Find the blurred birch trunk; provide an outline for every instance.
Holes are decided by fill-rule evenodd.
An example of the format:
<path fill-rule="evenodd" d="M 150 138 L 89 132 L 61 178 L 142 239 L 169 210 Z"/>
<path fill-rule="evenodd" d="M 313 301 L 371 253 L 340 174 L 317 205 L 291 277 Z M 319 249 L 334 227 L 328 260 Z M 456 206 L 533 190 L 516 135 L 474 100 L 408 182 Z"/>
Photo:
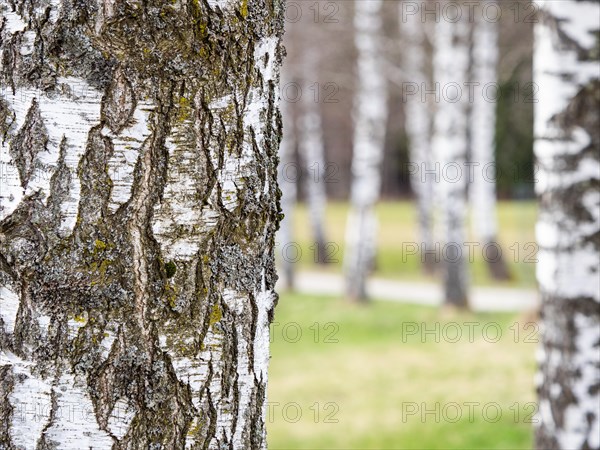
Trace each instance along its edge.
<path fill-rule="evenodd" d="M 365 300 L 367 296 L 365 284 L 368 273 L 373 266 L 377 235 L 374 207 L 379 197 L 381 182 L 381 163 L 383 154 L 387 114 L 387 88 L 382 57 L 382 24 L 381 11 L 383 2 L 379 0 L 359 1 L 354 2 L 355 8 L 354 24 L 355 30 L 355 43 L 358 53 L 357 61 L 358 81 L 353 113 L 354 125 L 354 134 L 352 168 L 351 206 L 347 226 L 345 263 L 346 289 L 348 297 L 354 300 Z"/>
<path fill-rule="evenodd" d="M 439 96 L 434 121 L 434 129 L 432 143 L 432 152 L 438 178 L 436 184 L 436 206 L 439 210 L 440 222 L 440 234 L 443 238 L 441 244 L 441 258 L 443 267 L 445 304 L 460 307 L 468 307 L 468 281 L 467 250 L 465 246 L 467 207 L 466 191 L 467 179 L 465 172 L 467 151 L 467 122 L 468 96 L 464 91 L 464 83 L 467 79 L 470 52 L 468 14 L 463 15 L 454 23 L 446 17 L 440 17 L 435 27 L 434 52 L 434 79 Z"/>
<path fill-rule="evenodd" d="M 599 269 L 600 249 L 600 67 L 599 59 L 600 3 L 593 1 L 541 1 L 535 29 L 534 82 L 539 88 L 538 101 L 535 105 L 535 154 L 539 167 L 537 189 L 540 205 L 536 234 L 539 247 L 537 277 L 542 299 L 542 338 L 539 355 L 540 366 L 537 379 L 538 411 L 536 430 L 536 448 L 541 449 L 600 449 L 600 297 Z"/>
<path fill-rule="evenodd" d="M 417 205 L 420 242 L 418 244 L 421 251 L 421 261 L 426 272 L 430 273 L 434 272 L 435 256 L 434 252 L 435 248 L 433 229 L 434 190 L 435 184 L 428 181 L 426 174 L 433 173 L 431 149 L 431 122 L 429 105 L 421 91 L 430 85 L 429 78 L 426 73 L 426 34 L 424 28 L 426 24 L 419 13 L 411 14 L 404 14 L 400 4 L 401 11 L 400 18 L 401 37 L 404 44 L 404 72 L 407 83 L 404 87 L 405 100 L 405 126 L 407 135 L 409 139 L 409 151 L 410 161 L 413 166 L 411 173 L 411 186 L 415 196 Z"/>
<path fill-rule="evenodd" d="M 487 90 L 492 86 L 497 86 L 498 40 L 498 24 L 488 19 L 482 14 L 476 14 L 472 38 L 472 81 L 474 85 L 474 94 L 470 112 L 469 124 L 470 130 L 471 163 L 473 164 L 473 177 L 469 190 L 473 230 L 477 239 L 482 245 L 482 251 L 491 274 L 495 279 L 504 280 L 510 278 L 502 250 L 497 242 L 498 226 L 496 207 L 495 133 L 496 129 L 496 102 L 488 96 Z M 485 0 L 485 4 L 492 3 L 496 0 Z"/>
<path fill-rule="evenodd" d="M 301 70 L 304 80 L 302 96 L 300 101 L 299 137 L 298 144 L 299 152 L 306 170 L 306 175 L 303 180 L 306 186 L 308 213 L 314 241 L 312 248 L 314 252 L 315 262 L 322 264 L 327 262 L 325 230 L 326 190 L 325 178 L 326 171 L 324 140 L 320 107 L 321 92 L 317 70 L 319 65 L 317 49 L 313 47 L 316 43 L 313 39 L 309 39 L 307 47 L 303 49 L 303 65 Z"/>
<path fill-rule="evenodd" d="M 282 192 L 281 199 L 281 206 L 284 217 L 281 222 L 277 235 L 285 289 L 294 290 L 295 267 L 298 245 L 294 240 L 294 211 L 297 200 L 297 180 L 300 172 L 295 161 L 295 152 L 296 138 L 294 120 L 288 100 L 284 98 L 281 105 L 283 128 L 283 135 L 280 146 L 279 153 L 280 159 L 278 173 L 279 185 Z"/>

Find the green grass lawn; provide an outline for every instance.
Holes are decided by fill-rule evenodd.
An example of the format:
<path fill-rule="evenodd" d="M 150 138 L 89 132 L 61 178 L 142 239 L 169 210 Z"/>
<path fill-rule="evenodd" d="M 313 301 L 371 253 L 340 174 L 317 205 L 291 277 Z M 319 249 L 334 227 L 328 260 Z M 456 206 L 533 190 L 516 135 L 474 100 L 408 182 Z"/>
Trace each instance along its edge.
<path fill-rule="evenodd" d="M 404 201 L 382 202 L 376 208 L 379 226 L 378 241 L 377 267 L 374 275 L 387 278 L 425 281 L 432 280 L 421 271 L 420 255 L 404 255 L 402 244 L 418 242 L 418 234 L 416 213 L 414 202 Z M 498 203 L 499 239 L 505 259 L 509 264 L 512 280 L 501 283 L 508 286 L 535 287 L 535 244 L 534 227 L 537 211 L 535 201 L 508 201 Z M 328 253 L 335 262 L 324 270 L 338 271 L 342 269 L 346 220 L 348 211 L 347 203 L 336 202 L 328 204 L 326 218 L 326 238 L 329 243 Z M 314 241 L 310 230 L 306 206 L 300 203 L 294 212 L 294 226 L 295 240 L 300 246 L 302 253 L 297 263 L 300 268 L 314 268 L 315 252 Z M 472 282 L 477 285 L 499 284 L 490 277 L 482 253 L 482 247 L 474 247 L 474 258 L 470 266 Z M 278 255 L 281 256 L 283 250 L 280 245 Z"/>
<path fill-rule="evenodd" d="M 270 449 L 520 449 L 531 448 L 532 436 L 530 418 L 534 396 L 533 388 L 535 335 L 531 336 L 532 329 L 519 328 L 529 319 L 512 314 L 479 314 L 402 304 L 374 302 L 367 306 L 352 305 L 337 299 L 285 294 L 280 299 L 272 329 L 272 356 L 269 374 L 269 392 L 268 437 Z"/>

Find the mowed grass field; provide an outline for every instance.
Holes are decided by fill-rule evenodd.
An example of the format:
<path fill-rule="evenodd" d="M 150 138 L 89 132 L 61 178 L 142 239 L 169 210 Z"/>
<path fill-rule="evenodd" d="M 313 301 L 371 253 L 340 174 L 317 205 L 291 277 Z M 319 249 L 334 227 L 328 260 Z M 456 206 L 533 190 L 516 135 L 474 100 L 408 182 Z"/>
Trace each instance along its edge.
<path fill-rule="evenodd" d="M 532 447 L 533 379 L 535 369 L 534 356 L 537 338 L 536 328 L 527 316 L 511 314 L 480 314 L 450 311 L 427 307 L 374 301 L 367 306 L 351 305 L 341 299 L 282 294 L 277 308 L 271 336 L 272 357 L 269 374 L 267 429 L 270 449 L 524 449 Z"/>
<path fill-rule="evenodd" d="M 499 242 L 502 247 L 504 260 L 508 263 L 512 279 L 505 282 L 499 283 L 490 277 L 483 255 L 483 247 L 473 245 L 473 256 L 470 266 L 472 284 L 478 285 L 498 284 L 516 287 L 535 287 L 535 266 L 536 250 L 534 230 L 537 211 L 535 201 L 507 201 L 498 203 Z M 435 281 L 433 278 L 424 274 L 421 267 L 419 254 L 411 254 L 410 243 L 419 243 L 416 208 L 414 202 L 406 201 L 380 202 L 376 209 L 378 220 L 378 247 L 375 275 L 380 277 L 418 281 Z M 346 223 L 349 204 L 341 202 L 332 202 L 327 206 L 326 221 L 326 238 L 329 244 L 327 253 L 332 263 L 327 266 L 319 266 L 319 270 L 342 271 Z M 288 256 L 297 261 L 298 269 L 315 269 L 316 249 L 310 227 L 306 205 L 299 204 L 293 214 L 294 232 L 294 240 L 298 245 L 301 252 L 297 255 L 295 247 L 287 249 Z M 279 245 L 277 251 L 279 259 L 284 253 L 283 246 Z M 476 242 L 471 233 L 469 242 Z"/>

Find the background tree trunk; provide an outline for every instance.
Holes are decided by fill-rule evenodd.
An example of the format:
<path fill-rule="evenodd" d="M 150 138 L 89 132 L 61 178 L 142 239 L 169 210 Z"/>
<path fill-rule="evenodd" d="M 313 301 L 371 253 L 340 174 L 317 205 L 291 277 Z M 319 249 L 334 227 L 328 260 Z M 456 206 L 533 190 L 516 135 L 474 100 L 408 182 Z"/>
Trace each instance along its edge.
<path fill-rule="evenodd" d="M 265 406 L 270 320 L 275 302 L 274 236 L 279 216 L 276 167 L 281 122 L 277 107 L 283 7 L 278 1 L 198 2 L 57 0 L 33 2 L 2 0 L 0 126 L 2 135 L 0 213 L 0 448 L 265 448 Z"/>
<path fill-rule="evenodd" d="M 600 217 L 600 85 L 598 42 L 600 3 L 593 1 L 539 1 L 540 11 L 535 36 L 534 81 L 539 88 L 539 100 L 535 107 L 535 153 L 539 167 L 537 189 L 540 201 L 540 212 L 536 231 L 539 247 L 537 273 L 542 299 L 542 338 L 537 385 L 539 404 L 536 444 L 538 449 L 600 449 L 600 286 L 598 280 Z"/>
<path fill-rule="evenodd" d="M 295 150 L 296 138 L 294 120 L 288 101 L 283 98 L 281 108 L 283 127 L 283 134 L 279 151 L 280 160 L 278 173 L 279 183 L 282 192 L 281 201 L 281 206 L 284 216 L 277 234 L 280 248 L 282 270 L 286 289 L 293 290 L 294 286 L 295 264 L 297 245 L 293 240 L 294 236 L 293 218 L 297 199 L 297 179 L 300 173 L 295 161 Z"/>
<path fill-rule="evenodd" d="M 496 70 L 498 59 L 498 24 L 486 18 L 483 14 L 476 14 L 472 38 L 472 80 L 475 84 L 473 100 L 470 110 L 469 126 L 470 132 L 471 161 L 474 165 L 472 182 L 468 189 L 472 207 L 473 229 L 478 240 L 483 246 L 487 264 L 491 274 L 495 279 L 504 280 L 510 278 L 508 270 L 497 240 L 496 187 L 495 143 L 496 125 L 496 111 L 497 103 L 488 91 L 492 91 L 498 80 Z M 486 0 L 488 4 L 496 0 Z"/>
<path fill-rule="evenodd" d="M 462 89 L 467 78 L 469 59 L 469 34 L 468 15 L 463 12 L 461 18 L 454 23 L 442 16 L 436 24 L 434 50 L 434 79 L 440 94 L 437 110 L 434 119 L 434 133 L 432 143 L 432 150 L 437 171 L 439 171 L 439 179 L 436 183 L 437 192 L 436 196 L 440 214 L 442 233 L 445 238 L 442 244 L 442 261 L 444 268 L 445 303 L 463 308 L 468 305 L 468 272 L 465 243 L 466 233 L 466 215 L 467 209 L 465 168 L 467 148 L 467 119 L 468 97 Z"/>
<path fill-rule="evenodd" d="M 434 271 L 435 258 L 433 252 L 435 248 L 433 228 L 434 183 L 426 181 L 425 175 L 433 172 L 431 149 L 431 127 L 430 112 L 428 102 L 422 98 L 422 90 L 431 84 L 426 73 L 425 63 L 426 59 L 426 36 L 424 28 L 426 25 L 419 14 L 403 14 L 403 5 L 399 4 L 401 12 L 399 21 L 402 41 L 406 43 L 404 47 L 404 68 L 406 81 L 414 86 L 416 93 L 406 96 L 405 109 L 405 126 L 407 135 L 409 139 L 409 151 L 411 164 L 415 165 L 411 177 L 411 184 L 416 200 L 417 205 L 421 255 L 421 261 L 426 272 L 430 273 Z"/>
<path fill-rule="evenodd" d="M 317 78 L 318 54 L 311 41 L 308 46 L 303 49 L 303 59 L 302 69 L 304 81 L 300 107 L 299 132 L 300 138 L 298 142 L 299 152 L 306 169 L 306 176 L 304 180 L 306 188 L 309 217 L 314 241 L 315 262 L 323 264 L 327 262 L 326 242 L 324 226 L 326 203 L 326 166 L 322 124 L 320 107 L 321 95 L 321 88 Z"/>
<path fill-rule="evenodd" d="M 352 168 L 351 210 L 348 219 L 345 262 L 347 295 L 352 299 L 366 299 L 365 283 L 368 272 L 373 266 L 376 242 L 376 222 L 374 207 L 379 195 L 381 183 L 380 165 L 382 160 L 387 116 L 387 89 L 383 62 L 381 37 L 382 21 L 380 16 L 382 4 L 381 0 L 359 1 L 354 2 L 355 8 L 354 24 L 355 28 L 355 42 L 358 53 L 357 64 L 358 74 L 357 91 L 354 107 L 354 134 Z"/>

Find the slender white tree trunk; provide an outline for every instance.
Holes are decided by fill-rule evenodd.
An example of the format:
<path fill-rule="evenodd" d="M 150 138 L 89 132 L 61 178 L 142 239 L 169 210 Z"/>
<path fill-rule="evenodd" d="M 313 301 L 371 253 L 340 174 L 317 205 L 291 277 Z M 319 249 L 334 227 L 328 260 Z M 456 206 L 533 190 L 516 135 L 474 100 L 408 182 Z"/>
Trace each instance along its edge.
<path fill-rule="evenodd" d="M 434 58 L 434 78 L 440 97 L 434 120 L 434 132 L 432 142 L 432 151 L 439 177 L 436 187 L 436 202 L 440 210 L 443 239 L 442 243 L 442 261 L 444 269 L 444 281 L 445 303 L 464 308 L 468 303 L 468 281 L 467 250 L 465 246 L 467 205 L 466 196 L 467 177 L 465 172 L 467 147 L 467 123 L 468 95 L 464 90 L 464 83 L 467 79 L 469 60 L 469 32 L 468 15 L 463 12 L 461 19 L 453 23 L 444 17 L 440 18 L 435 29 Z"/>
<path fill-rule="evenodd" d="M 599 282 L 600 236 L 600 73 L 598 46 L 600 3 L 593 1 L 539 1 L 540 12 L 535 30 L 534 80 L 539 89 L 538 102 L 535 106 L 535 153 L 539 170 L 536 188 L 540 201 L 540 210 L 536 233 L 539 246 L 537 276 L 542 298 L 542 340 L 539 357 L 540 366 L 537 381 L 539 404 L 536 444 L 538 449 L 600 449 L 600 286 Z"/>
<path fill-rule="evenodd" d="M 320 109 L 321 93 L 317 75 L 318 62 L 318 53 L 315 47 L 317 43 L 309 40 L 303 51 L 302 68 L 304 83 L 300 107 L 299 134 L 300 138 L 298 141 L 299 153 L 303 160 L 306 171 L 304 181 L 306 188 L 309 217 L 314 243 L 316 262 L 321 263 L 326 263 L 326 241 L 324 227 L 326 204 L 325 163 L 325 152 L 321 113 Z"/>
<path fill-rule="evenodd" d="M 0 0 L 0 120 L 2 176 L 0 180 L 0 449 L 98 449 L 265 448 L 266 383 L 269 354 L 269 324 L 275 302 L 274 236 L 279 217 L 276 171 L 280 124 L 277 100 L 283 18 L 282 5 L 275 1 L 235 2 L 57 0 L 34 2 Z"/>
<path fill-rule="evenodd" d="M 508 279 L 509 274 L 497 240 L 496 187 L 495 152 L 496 103 L 487 91 L 497 83 L 498 41 L 498 24 L 485 18 L 483 14 L 477 14 L 474 26 L 472 44 L 472 82 L 475 82 L 473 101 L 471 105 L 469 122 L 471 143 L 471 162 L 473 166 L 473 178 L 469 190 L 472 209 L 472 224 L 476 237 L 483 246 L 487 264 L 493 277 L 497 279 Z M 495 0 L 485 0 L 486 4 L 495 3 Z"/>
<path fill-rule="evenodd" d="M 290 106 L 286 99 L 282 100 L 281 108 L 283 127 L 283 135 L 279 151 L 280 160 L 278 173 L 279 183 L 282 192 L 281 201 L 281 206 L 284 216 L 281 222 L 278 237 L 281 258 L 280 260 L 284 277 L 285 286 L 289 290 L 294 290 L 294 278 L 295 272 L 294 267 L 297 256 L 297 243 L 293 242 L 294 237 L 293 220 L 297 197 L 297 180 L 300 172 L 295 162 L 295 128 Z"/>
<path fill-rule="evenodd" d="M 400 21 L 401 35 L 404 45 L 404 70 L 411 89 L 407 86 L 405 90 L 406 95 L 405 112 L 406 119 L 405 126 L 409 141 L 410 162 L 415 166 L 411 178 L 411 185 L 416 198 L 418 214 L 420 245 L 422 252 L 421 260 L 427 272 L 432 272 L 434 263 L 433 252 L 435 247 L 433 229 L 434 184 L 425 178 L 426 174 L 433 172 L 431 149 L 431 127 L 430 112 L 427 101 L 422 98 L 421 92 L 423 88 L 430 85 L 425 67 L 426 59 L 426 36 L 424 28 L 426 24 L 422 21 L 420 14 L 400 14 Z M 403 7 L 400 5 L 401 13 Z"/>
<path fill-rule="evenodd" d="M 354 24 L 355 28 L 355 42 L 358 52 L 357 68 L 358 72 L 358 85 L 353 112 L 354 116 L 354 133 L 352 171 L 351 208 L 348 219 L 345 262 L 347 295 L 353 299 L 366 299 L 365 283 L 368 272 L 373 263 L 376 243 L 376 222 L 374 207 L 379 197 L 381 180 L 380 167 L 382 161 L 387 117 L 387 88 L 382 57 L 381 44 L 382 22 L 381 16 L 382 0 L 357 0 L 355 4 Z"/>

